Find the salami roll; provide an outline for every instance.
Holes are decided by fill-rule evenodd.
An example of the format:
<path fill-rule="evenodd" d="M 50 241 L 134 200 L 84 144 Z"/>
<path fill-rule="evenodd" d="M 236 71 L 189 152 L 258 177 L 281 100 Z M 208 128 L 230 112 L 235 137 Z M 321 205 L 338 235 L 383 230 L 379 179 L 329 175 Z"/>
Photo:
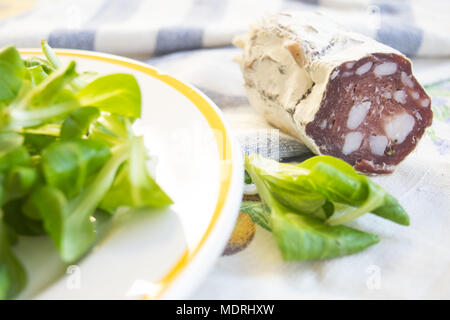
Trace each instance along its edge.
<path fill-rule="evenodd" d="M 431 100 L 412 74 L 411 61 L 398 51 L 360 34 L 347 31 L 324 15 L 312 12 L 295 12 L 274 15 L 254 26 L 247 34 L 235 39 L 234 43 L 243 49 L 243 54 L 238 58 L 244 78 L 244 83 L 251 106 L 262 112 L 269 122 L 305 143 L 314 153 L 331 155 L 343 159 L 360 172 L 371 174 L 391 173 L 400 162 L 414 149 L 425 130 L 432 122 Z"/>

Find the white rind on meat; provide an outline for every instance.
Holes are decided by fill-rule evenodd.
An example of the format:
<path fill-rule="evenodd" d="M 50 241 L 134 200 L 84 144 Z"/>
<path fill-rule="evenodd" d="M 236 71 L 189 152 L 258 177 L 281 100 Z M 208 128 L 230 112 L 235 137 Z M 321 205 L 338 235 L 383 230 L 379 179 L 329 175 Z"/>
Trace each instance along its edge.
<path fill-rule="evenodd" d="M 345 62 L 355 61 L 374 53 L 394 53 L 403 56 L 400 52 L 358 33 L 348 32 L 330 19 L 317 12 L 293 12 L 278 14 L 267 18 L 252 27 L 248 33 L 235 39 L 233 43 L 243 49 L 243 55 L 238 59 L 244 78 L 244 83 L 251 105 L 263 113 L 267 121 L 301 140 L 316 154 L 321 154 L 315 142 L 305 133 L 305 125 L 312 121 L 319 108 L 329 79 L 334 68 Z"/>
<path fill-rule="evenodd" d="M 316 154 L 329 154 L 327 148 L 333 147 L 322 143 L 320 147 L 306 131 L 307 125 L 313 122 L 325 99 L 329 83 L 372 74 L 373 79 L 382 82 L 394 76 L 404 88 L 376 87 L 375 95 L 355 101 L 348 115 L 336 114 L 332 109 L 325 120 L 320 120 L 318 125 L 321 129 L 334 128 L 334 118 L 338 117 L 347 119 L 347 128 L 336 127 L 342 142 L 340 149 L 343 154 L 351 154 L 359 141 L 362 148 L 371 149 L 373 155 L 380 156 L 385 147 L 390 157 L 394 153 L 391 149 L 392 141 L 385 142 L 386 136 L 372 139 L 367 129 L 366 115 L 378 113 L 380 118 L 384 108 L 380 99 L 388 99 L 400 104 L 410 103 L 417 100 L 417 104 L 425 108 L 429 107 L 430 101 L 423 90 L 412 75 L 402 71 L 411 69 L 411 61 L 396 50 L 363 35 L 345 30 L 331 19 L 318 12 L 292 12 L 274 15 L 266 18 L 252 27 L 248 33 L 235 39 L 234 44 L 242 48 L 244 52 L 238 59 L 244 79 L 244 85 L 251 105 L 262 113 L 268 122 L 297 138 Z M 403 141 L 415 123 L 405 116 L 396 122 L 387 126 L 390 136 L 395 136 L 397 141 Z M 366 170 L 370 173 L 372 164 L 378 166 L 381 172 L 387 168 L 391 169 L 396 165 L 384 163 L 374 164 L 373 159 L 362 158 Z M 429 117 L 419 124 L 420 137 L 425 127 L 431 124 L 432 113 Z M 351 80 L 343 90 L 350 92 L 359 84 Z M 349 130 L 362 131 L 361 142 L 357 133 L 349 134 Z M 383 55 L 396 58 L 389 59 L 381 58 Z M 374 132 L 375 136 L 387 134 Z M 366 129 L 356 129 L 364 125 Z M 403 131 L 396 134 L 397 128 Z M 401 112 L 402 106 L 395 112 Z M 402 66 L 398 65 L 401 60 Z"/>

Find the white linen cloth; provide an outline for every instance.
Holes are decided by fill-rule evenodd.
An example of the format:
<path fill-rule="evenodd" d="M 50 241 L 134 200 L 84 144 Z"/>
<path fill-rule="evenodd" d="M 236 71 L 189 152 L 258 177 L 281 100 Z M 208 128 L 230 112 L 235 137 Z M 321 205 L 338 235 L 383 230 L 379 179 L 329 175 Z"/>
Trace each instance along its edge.
<path fill-rule="evenodd" d="M 128 0 L 20 0 L 2 0 L 0 7 L 0 46 L 12 44 L 21 47 L 38 47 L 41 39 L 47 39 L 52 46 L 100 51 L 141 58 L 163 70 L 193 84 L 206 93 L 222 110 L 247 151 L 263 150 L 266 155 L 287 158 L 301 157 L 307 151 L 301 144 L 284 135 L 274 141 L 270 137 L 263 141 L 247 138 L 256 136 L 260 129 L 270 128 L 261 116 L 250 107 L 246 98 L 239 69 L 232 59 L 240 50 L 230 47 L 232 37 L 247 30 L 249 23 L 269 13 L 294 9 L 323 10 L 352 29 L 362 32 L 409 55 L 428 59 L 414 60 L 416 75 L 423 83 L 432 97 L 435 116 L 433 125 L 417 148 L 392 175 L 374 179 L 397 198 L 411 216 L 411 227 L 402 227 L 368 214 L 352 223 L 359 228 L 379 235 L 382 242 L 358 254 L 332 260 L 308 262 L 284 262 L 271 234 L 258 226 L 249 247 L 236 254 L 219 258 L 211 274 L 190 297 L 203 299 L 324 298 L 450 298 L 450 80 L 450 44 L 450 1 L 400 0 L 396 1 L 276 0 L 169 0 L 162 1 Z M 277 155 L 271 153 L 279 148 Z"/>

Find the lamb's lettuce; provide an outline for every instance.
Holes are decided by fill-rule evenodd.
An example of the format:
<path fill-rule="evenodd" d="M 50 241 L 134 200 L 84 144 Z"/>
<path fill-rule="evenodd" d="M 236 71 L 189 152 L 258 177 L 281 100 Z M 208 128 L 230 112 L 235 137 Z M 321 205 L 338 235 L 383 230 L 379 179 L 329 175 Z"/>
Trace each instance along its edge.
<path fill-rule="evenodd" d="M 62 68 L 57 70 L 52 73 L 44 80 L 40 84 L 33 88 L 30 81 L 23 81 L 21 89 L 16 98 L 9 106 L 4 108 L 2 118 L 0 122 L 0 129 L 6 130 L 17 129 L 36 126 L 48 122 L 60 120 L 70 112 L 79 106 L 79 102 L 76 98 L 74 93 L 65 87 L 76 77 L 75 62 L 70 62 L 66 68 Z"/>
<path fill-rule="evenodd" d="M 88 134 L 89 128 L 92 122 L 100 116 L 100 112 L 97 108 L 93 107 L 83 107 L 75 110 L 65 119 L 61 128 L 61 138 L 66 139 L 81 138 Z"/>
<path fill-rule="evenodd" d="M 370 212 L 403 225 L 409 225 L 408 215 L 395 199 L 382 188 L 363 175 L 357 174 L 354 169 L 343 161 L 330 156 L 316 156 L 297 165 L 280 163 L 257 155 L 245 156 L 245 168 L 251 179 L 256 185 L 260 197 L 270 213 L 266 217 L 270 222 L 270 227 L 276 239 L 284 258 L 288 260 L 301 260 L 330 258 L 358 252 L 378 242 L 378 237 L 340 224 L 346 223 L 366 213 Z"/>
<path fill-rule="evenodd" d="M 8 234 L 8 227 L 0 220 L 0 300 L 14 298 L 22 291 L 26 284 L 27 278 L 24 268 L 11 249 L 11 240 Z M 1 211 L 0 216 L 1 218 Z"/>
<path fill-rule="evenodd" d="M 310 216 L 300 214 L 286 210 L 274 209 L 271 215 L 272 227 L 275 238 L 285 260 L 304 260 L 332 258 L 355 253 L 365 249 L 379 241 L 378 236 L 344 226 L 331 226 L 322 222 L 321 220 Z"/>
<path fill-rule="evenodd" d="M 107 221 L 112 220 L 118 207 L 165 207 L 173 202 L 151 176 L 147 167 L 148 154 L 142 137 L 134 135 L 132 124 L 141 114 L 141 94 L 138 83 L 132 75 L 124 74 L 100 75 L 96 72 L 77 72 L 75 62 L 63 63 L 44 40 L 41 45 L 46 59 L 35 57 L 22 58 L 14 46 L 0 50 L 0 285 L 0 299 L 16 297 L 24 287 L 26 280 L 24 269 L 13 253 L 13 245 L 23 236 L 37 236 L 48 235 L 54 243 L 63 261 L 71 263 L 81 259 L 107 227 Z"/>
<path fill-rule="evenodd" d="M 129 147 L 125 145 L 115 151 L 111 157 L 85 188 L 72 199 L 68 199 L 64 193 L 59 189 L 49 185 L 38 188 L 31 196 L 29 206 L 35 208 L 44 222 L 45 229 L 48 233 L 58 248 L 62 259 L 67 262 L 73 262 L 80 258 L 91 246 L 95 240 L 96 236 L 94 221 L 92 217 L 100 202 L 113 183 L 118 168 L 128 157 Z"/>
<path fill-rule="evenodd" d="M 13 132 L 0 132 L 0 157 L 6 154 L 10 151 L 22 145 L 24 141 L 24 137 L 21 135 L 17 133 Z"/>
<path fill-rule="evenodd" d="M 26 71 L 25 66 L 21 58 L 19 53 L 15 47 L 10 46 L 5 48 L 0 51 L 0 106 L 5 105 L 12 101 L 17 95 L 22 85 L 22 82 L 25 76 Z"/>
<path fill-rule="evenodd" d="M 42 83 L 47 78 L 49 74 L 47 73 L 42 65 L 38 65 L 31 67 L 27 68 L 29 75 L 31 81 L 32 87 L 35 87 Z"/>
<path fill-rule="evenodd" d="M 124 165 L 119 171 L 113 185 L 103 199 L 100 205 L 101 208 L 108 211 L 112 211 L 122 206 L 135 207 L 163 207 L 172 204 L 172 200 L 167 195 L 156 183 L 149 173 L 146 167 L 147 151 L 144 145 L 142 137 L 133 137 L 131 140 L 131 148 L 129 157 Z M 149 197 L 150 193 L 153 196 Z"/>
<path fill-rule="evenodd" d="M 64 193 L 66 197 L 71 198 L 80 193 L 89 178 L 95 173 L 103 167 L 111 155 L 110 149 L 104 144 L 100 142 L 84 139 L 75 139 L 77 140 L 57 141 L 51 144 L 44 149 L 41 154 L 41 166 L 47 185 L 57 188 Z"/>
<path fill-rule="evenodd" d="M 82 106 L 91 106 L 96 107 L 100 110 L 123 116 L 136 118 L 140 117 L 140 110 L 141 98 L 139 86 L 134 76 L 127 74 L 112 74 L 97 78 L 79 91 L 77 95 Z"/>

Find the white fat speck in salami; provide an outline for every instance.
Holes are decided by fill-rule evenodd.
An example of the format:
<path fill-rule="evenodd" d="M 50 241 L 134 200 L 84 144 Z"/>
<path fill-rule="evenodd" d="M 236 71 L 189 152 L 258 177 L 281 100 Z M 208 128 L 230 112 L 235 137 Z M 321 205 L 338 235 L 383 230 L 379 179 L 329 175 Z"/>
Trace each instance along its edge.
<path fill-rule="evenodd" d="M 414 97 L 412 98 L 416 100 L 419 99 L 420 96 L 419 93 L 418 93 L 414 91 L 411 93 L 411 96 Z"/>
<path fill-rule="evenodd" d="M 364 120 L 370 108 L 371 104 L 371 102 L 367 101 L 365 102 L 359 103 L 353 106 L 350 110 L 350 112 L 347 121 L 347 127 L 352 130 L 356 129 Z"/>
<path fill-rule="evenodd" d="M 380 156 L 384 154 L 388 141 L 388 139 L 384 136 L 370 136 L 369 141 L 370 148 L 373 154 L 378 155 Z"/>
<path fill-rule="evenodd" d="M 370 61 L 369 61 L 357 68 L 356 72 L 354 72 L 358 75 L 362 75 L 369 71 L 372 67 L 373 63 Z"/>
<path fill-rule="evenodd" d="M 385 124 L 385 131 L 387 135 L 391 141 L 397 144 L 401 144 L 412 130 L 415 124 L 415 120 L 414 117 L 407 113 L 401 113 L 387 120 Z"/>
<path fill-rule="evenodd" d="M 394 100 L 402 104 L 406 103 L 406 100 L 407 96 L 405 91 L 403 90 L 398 90 L 394 92 Z"/>
<path fill-rule="evenodd" d="M 349 132 L 345 137 L 344 146 L 343 144 L 342 152 L 345 156 L 357 150 L 360 146 L 362 141 L 363 135 L 359 132 Z"/>
<path fill-rule="evenodd" d="M 374 74 L 378 77 L 380 77 L 394 74 L 397 70 L 397 64 L 393 62 L 385 62 L 378 65 L 374 68 Z"/>
<path fill-rule="evenodd" d="M 331 75 L 331 77 L 329 78 L 333 79 L 339 74 L 340 70 L 335 70 Z"/>
<path fill-rule="evenodd" d="M 414 112 L 415 117 L 419 120 L 422 120 L 423 119 L 419 112 L 415 111 Z"/>
<path fill-rule="evenodd" d="M 271 124 L 285 131 L 304 143 L 315 153 L 335 156 L 347 162 L 360 172 L 372 174 L 390 173 L 414 149 L 427 128 L 431 125 L 433 115 L 430 106 L 432 101 L 412 73 L 411 61 L 400 52 L 363 35 L 347 31 L 326 15 L 309 12 L 291 12 L 270 16 L 253 25 L 247 34 L 234 41 L 244 52 L 239 60 L 249 101 L 252 106 L 263 114 Z"/>
<path fill-rule="evenodd" d="M 355 62 L 350 62 L 346 63 L 346 68 L 349 69 L 353 68 L 353 67 L 355 64 Z"/>
<path fill-rule="evenodd" d="M 401 81 L 404 85 L 410 87 L 408 88 L 412 88 L 414 87 L 414 83 L 413 81 L 405 72 L 401 72 Z"/>
<path fill-rule="evenodd" d="M 421 102 L 421 106 L 424 107 L 428 107 L 430 104 L 430 100 L 428 99 L 423 99 Z"/>

